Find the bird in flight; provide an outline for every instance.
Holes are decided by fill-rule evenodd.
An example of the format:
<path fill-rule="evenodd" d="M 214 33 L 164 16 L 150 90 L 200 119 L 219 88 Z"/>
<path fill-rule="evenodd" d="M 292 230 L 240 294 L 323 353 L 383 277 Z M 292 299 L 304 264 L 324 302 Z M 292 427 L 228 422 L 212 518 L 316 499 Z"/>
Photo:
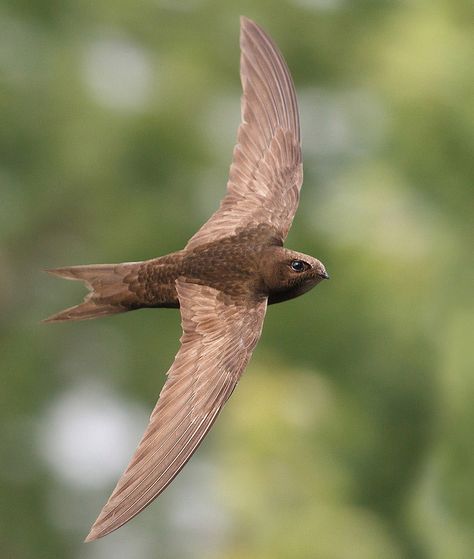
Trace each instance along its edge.
<path fill-rule="evenodd" d="M 66 279 L 83 281 L 89 290 L 84 302 L 51 316 L 46 323 L 90 319 L 142 308 L 180 308 L 183 333 L 180 346 L 145 432 L 129 464 L 91 529 L 86 541 L 98 539 L 119 528 L 142 510 L 166 488 L 186 463 L 204 438 L 236 386 L 260 337 L 267 305 L 288 300 L 305 293 L 328 276 L 323 264 L 316 258 L 282 247 L 297 209 L 303 177 L 299 117 L 293 81 L 282 55 L 270 37 L 253 21 L 242 16 L 240 35 L 240 70 L 242 86 L 241 118 L 225 195 L 219 208 L 191 238 L 183 250 L 142 262 L 64 267 L 48 270 L 52 274 Z"/>

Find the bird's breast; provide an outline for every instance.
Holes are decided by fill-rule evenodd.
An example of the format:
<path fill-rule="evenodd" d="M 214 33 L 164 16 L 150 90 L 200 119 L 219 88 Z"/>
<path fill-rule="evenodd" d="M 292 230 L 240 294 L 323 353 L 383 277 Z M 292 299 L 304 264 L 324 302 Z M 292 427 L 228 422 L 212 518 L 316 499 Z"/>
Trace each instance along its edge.
<path fill-rule="evenodd" d="M 186 256 L 183 268 L 186 276 L 192 281 L 205 284 L 236 297 L 245 296 L 261 291 L 261 281 L 259 263 L 263 247 L 257 243 L 252 243 L 246 234 L 245 240 L 237 236 L 231 237 L 200 247 Z"/>

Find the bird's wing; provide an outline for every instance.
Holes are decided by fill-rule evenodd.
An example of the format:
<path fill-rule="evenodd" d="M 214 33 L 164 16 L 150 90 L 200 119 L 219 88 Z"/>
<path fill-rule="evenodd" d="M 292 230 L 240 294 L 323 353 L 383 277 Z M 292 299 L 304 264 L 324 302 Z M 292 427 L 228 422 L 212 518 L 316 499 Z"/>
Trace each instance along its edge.
<path fill-rule="evenodd" d="M 189 241 L 186 248 L 190 248 L 232 235 L 242 229 L 265 223 L 273 228 L 281 240 L 285 240 L 297 208 L 303 176 L 298 108 L 293 82 L 287 66 L 278 48 L 263 30 L 252 21 L 243 17 L 241 21 L 241 77 L 243 92 L 241 108 L 242 118 L 233 155 L 226 195 L 222 201 L 220 207 Z"/>
<path fill-rule="evenodd" d="M 266 297 L 248 304 L 236 303 L 231 297 L 211 287 L 190 283 L 179 277 L 176 283 L 182 320 L 183 334 L 181 338 L 181 346 L 169 371 L 167 379 L 143 437 L 130 463 L 90 531 L 86 541 L 97 539 L 115 530 L 137 514 L 162 492 L 178 473 L 199 445 L 234 389 L 261 334 L 267 303 Z"/>

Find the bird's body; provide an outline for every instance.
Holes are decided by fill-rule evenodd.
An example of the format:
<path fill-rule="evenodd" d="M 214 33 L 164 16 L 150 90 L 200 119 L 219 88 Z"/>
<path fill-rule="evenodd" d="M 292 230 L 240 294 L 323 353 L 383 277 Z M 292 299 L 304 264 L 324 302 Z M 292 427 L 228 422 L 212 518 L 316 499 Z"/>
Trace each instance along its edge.
<path fill-rule="evenodd" d="M 315 258 L 284 248 L 283 244 L 297 208 L 302 180 L 302 170 L 299 120 L 293 83 L 283 58 L 270 38 L 252 21 L 241 18 L 241 75 L 244 92 L 242 103 L 242 118 L 225 196 L 220 207 L 189 241 L 183 250 L 142 262 L 65 267 L 49 271 L 63 278 L 84 281 L 90 290 L 84 302 L 50 317 L 48 323 L 95 318 L 142 308 L 180 308 L 183 329 L 181 345 L 144 435 L 129 465 L 91 530 L 87 541 L 104 536 L 127 522 L 162 492 L 185 464 L 206 434 L 235 387 L 260 336 L 267 305 L 284 301 L 303 294 L 328 276 L 322 263 Z"/>
<path fill-rule="evenodd" d="M 75 266 L 50 270 L 52 274 L 69 279 L 81 279 L 90 284 L 91 292 L 86 302 L 53 315 L 46 321 L 56 322 L 89 318 L 144 308 L 179 308 L 180 304 L 176 288 L 176 281 L 180 276 L 196 284 L 208 285 L 228 295 L 236 301 L 251 298 L 268 297 L 268 304 L 285 301 L 301 294 L 323 279 L 325 272 L 312 257 L 283 248 L 268 226 L 261 226 L 253 229 L 246 229 L 236 235 L 146 261 L 106 265 Z M 299 259 L 314 261 L 316 265 L 305 273 L 289 271 L 281 275 L 280 263 L 286 272 L 287 263 Z"/>

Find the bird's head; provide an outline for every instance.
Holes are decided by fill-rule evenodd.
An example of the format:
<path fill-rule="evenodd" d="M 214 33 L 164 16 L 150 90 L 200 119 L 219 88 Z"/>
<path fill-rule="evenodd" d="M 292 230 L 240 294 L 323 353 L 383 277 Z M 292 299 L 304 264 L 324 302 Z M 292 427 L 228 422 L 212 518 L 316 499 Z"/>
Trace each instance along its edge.
<path fill-rule="evenodd" d="M 294 251 L 280 247 L 271 247 L 263 256 L 260 263 L 261 274 L 265 288 L 269 296 L 269 303 L 279 302 L 296 297 L 308 291 L 324 279 L 328 279 L 329 277 L 323 264 L 316 258 Z"/>

